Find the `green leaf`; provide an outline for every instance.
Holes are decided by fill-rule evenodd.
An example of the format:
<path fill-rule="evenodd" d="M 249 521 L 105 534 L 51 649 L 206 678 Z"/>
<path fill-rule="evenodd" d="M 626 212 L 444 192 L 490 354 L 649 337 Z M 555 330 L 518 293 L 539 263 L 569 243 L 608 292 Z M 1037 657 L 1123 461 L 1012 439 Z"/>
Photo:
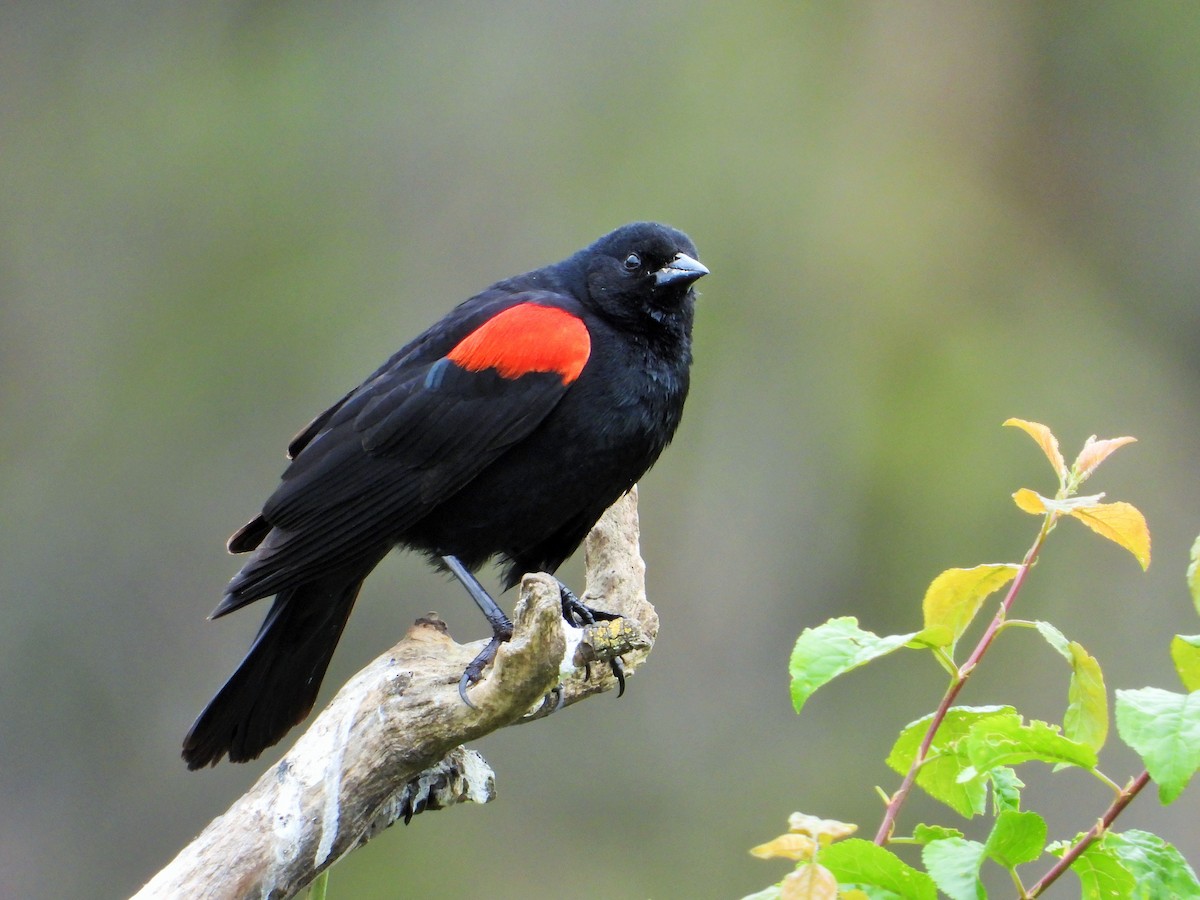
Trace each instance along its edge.
<path fill-rule="evenodd" d="M 1020 719 L 1014 708 L 1007 706 L 953 707 L 948 711 L 930 747 L 928 756 L 918 772 L 915 783 L 931 796 L 968 818 L 984 812 L 987 782 L 985 774 L 975 774 L 965 779 L 961 777 L 971 762 L 961 744 L 973 725 L 993 719 L 1011 719 L 1019 725 Z M 906 774 L 913 763 L 932 718 L 932 714 L 905 726 L 889 754 L 887 764 L 900 774 Z"/>
<path fill-rule="evenodd" d="M 1112 851 L 1103 849 L 1099 840 L 1091 844 L 1083 853 L 1072 862 L 1070 868 L 1079 877 L 1081 884 L 1081 900 L 1120 900 L 1120 898 L 1132 898 L 1137 884 L 1133 876 Z"/>
<path fill-rule="evenodd" d="M 1091 844 L 1071 866 L 1081 879 L 1084 898 L 1136 898 L 1140 900 L 1158 900 L 1162 898 L 1200 898 L 1200 884 L 1194 871 L 1176 848 L 1153 834 L 1138 829 L 1121 833 L 1108 832 Z M 1071 843 L 1057 842 L 1052 852 L 1060 857 Z"/>
<path fill-rule="evenodd" d="M 963 838 L 963 833 L 957 829 L 936 825 L 918 824 L 913 831 L 913 840 L 920 844 L 926 844 L 936 840 L 951 838 Z"/>
<path fill-rule="evenodd" d="M 1106 741 L 1109 723 L 1107 696 L 1099 663 L 1079 643 L 1069 641 L 1058 628 L 1047 622 L 1038 621 L 1034 624 L 1043 637 L 1073 668 L 1068 694 L 1068 707 L 1064 717 L 1063 733 L 1066 737 L 1090 747 L 1098 752 Z"/>
<path fill-rule="evenodd" d="M 1190 560 L 1187 572 L 1187 582 L 1196 610 L 1200 614 L 1200 536 L 1198 536 L 1190 551 Z"/>
<path fill-rule="evenodd" d="M 1190 692 L 1200 689 L 1200 636 L 1191 636 L 1175 635 L 1170 646 L 1170 653 L 1177 672 L 1186 690 Z"/>
<path fill-rule="evenodd" d="M 1025 785 L 1017 776 L 1014 769 L 1007 767 L 998 767 L 991 770 L 988 774 L 992 787 L 993 812 L 997 815 L 1005 811 L 1019 811 L 1021 796 L 1020 791 Z"/>
<path fill-rule="evenodd" d="M 890 851 L 867 840 L 853 838 L 836 843 L 821 851 L 820 862 L 836 875 L 839 885 L 881 888 L 907 900 L 936 900 L 937 890 L 933 880 L 927 875 L 907 865 Z M 882 895 L 868 891 L 868 896 L 875 897 Z"/>
<path fill-rule="evenodd" d="M 1011 564 L 988 564 L 967 569 L 951 568 L 938 575 L 930 585 L 923 600 L 924 627 L 915 640 L 937 647 L 953 647 L 973 620 L 985 599 L 1013 579 L 1019 567 Z"/>
<path fill-rule="evenodd" d="M 1071 655 L 1069 647 L 1069 641 L 1061 631 L 1051 623 L 1043 621 L 1038 621 L 1033 624 L 1048 643 L 1055 649 L 1070 663 Z"/>
<path fill-rule="evenodd" d="M 857 619 L 852 616 L 832 619 L 817 627 L 805 629 L 798 638 L 790 658 L 791 694 L 795 711 L 800 712 L 808 698 L 819 688 L 836 677 L 894 651 L 912 640 L 916 633 L 881 637 L 859 628 Z"/>
<path fill-rule="evenodd" d="M 1138 690 L 1117 690 L 1116 695 L 1116 715 L 1118 732 L 1121 738 L 1141 756 L 1150 775 L 1159 787 L 1159 799 L 1165 805 L 1178 798 L 1200 764 L 1200 692 L 1180 694 L 1150 687 Z"/>
<path fill-rule="evenodd" d="M 1072 672 L 1068 694 L 1068 704 L 1063 723 L 1063 733 L 1068 738 L 1084 745 L 1097 752 L 1102 748 L 1107 738 L 1109 723 L 1107 696 L 1100 664 L 1079 643 L 1072 641 L 1069 645 Z"/>
<path fill-rule="evenodd" d="M 984 847 L 986 856 L 1008 870 L 1037 859 L 1042 855 L 1047 835 L 1047 825 L 1040 815 L 1034 812 L 1004 811 L 999 814 Z"/>
<path fill-rule="evenodd" d="M 979 772 L 984 773 L 998 766 L 1012 766 L 1035 760 L 1053 765 L 1063 763 L 1091 770 L 1097 765 L 1096 753 L 1090 747 L 1067 738 L 1060 733 L 1057 727 L 1035 720 L 1026 725 L 1021 723 L 1018 716 L 984 719 L 972 726 L 965 742 L 965 749 L 971 765 Z"/>
<path fill-rule="evenodd" d="M 1101 840 L 1104 849 L 1112 852 L 1137 881 L 1138 896 L 1149 898 L 1200 898 L 1200 886 L 1195 873 L 1181 853 L 1173 846 L 1154 834 L 1137 829 L 1120 833 L 1107 833 Z"/>
<path fill-rule="evenodd" d="M 986 900 L 987 894 L 978 876 L 984 857 L 984 845 L 977 842 L 956 837 L 951 837 L 935 841 L 925 846 L 922 851 L 922 862 L 940 891 L 953 900 Z"/>

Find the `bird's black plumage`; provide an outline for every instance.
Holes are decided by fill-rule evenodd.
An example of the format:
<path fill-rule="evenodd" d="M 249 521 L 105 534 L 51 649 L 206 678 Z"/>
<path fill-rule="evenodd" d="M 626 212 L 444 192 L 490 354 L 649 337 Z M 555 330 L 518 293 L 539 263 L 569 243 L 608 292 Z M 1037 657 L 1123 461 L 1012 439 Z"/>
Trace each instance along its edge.
<path fill-rule="evenodd" d="M 289 445 L 290 464 L 259 515 L 230 538 L 230 551 L 251 553 L 212 616 L 218 617 L 264 597 L 276 598 L 247 657 L 193 725 L 182 746 L 189 768 L 255 758 L 307 715 L 364 578 L 395 545 L 422 551 L 435 561 L 453 555 L 472 571 L 495 557 L 505 564 L 504 585 L 510 588 L 526 571 L 554 571 L 574 551 L 603 511 L 646 472 L 675 434 L 688 390 L 695 280 L 706 273 L 688 236 L 663 224 L 635 223 L 618 229 L 559 263 L 502 281 L 459 305 L 306 427 Z"/>

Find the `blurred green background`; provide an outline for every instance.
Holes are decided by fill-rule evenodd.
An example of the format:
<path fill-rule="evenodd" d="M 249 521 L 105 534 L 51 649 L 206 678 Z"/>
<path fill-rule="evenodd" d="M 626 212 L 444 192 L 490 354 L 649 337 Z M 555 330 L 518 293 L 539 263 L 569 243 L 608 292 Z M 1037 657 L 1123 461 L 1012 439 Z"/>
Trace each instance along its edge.
<path fill-rule="evenodd" d="M 1190 3 L 686 3 L 335 4 L 206 2 L 3 5 L 0 20 L 0 896 L 119 896 L 132 892 L 275 760 L 188 774 L 177 755 L 182 734 L 249 645 L 260 612 L 205 622 L 235 566 L 222 545 L 273 487 L 292 433 L 457 301 L 501 277 L 558 259 L 626 220 L 657 218 L 690 232 L 713 274 L 701 283 L 692 399 L 676 442 L 642 486 L 643 543 L 663 635 L 622 701 L 600 699 L 478 744 L 499 775 L 496 803 L 425 815 L 380 837 L 334 871 L 333 897 L 738 897 L 781 877 L 786 866 L 751 860 L 745 850 L 779 832 L 793 809 L 877 826 L 881 809 L 871 787 L 898 783 L 881 762 L 898 728 L 934 706 L 943 676 L 926 658 L 901 654 L 822 690 L 799 719 L 790 711 L 785 662 L 797 632 L 832 615 L 853 614 L 877 633 L 914 630 L 924 587 L 943 567 L 1019 559 L 1037 526 L 1010 503 L 1017 487 L 1053 491 L 1051 473 L 1032 441 L 999 423 L 1013 415 L 1052 425 L 1070 459 L 1087 434 L 1138 436 L 1091 483 L 1145 511 L 1154 535 L 1154 564 L 1145 576 L 1127 553 L 1068 522 L 1055 532 L 1019 612 L 1054 621 L 1102 660 L 1110 687 L 1176 686 L 1165 648 L 1172 633 L 1200 631 L 1183 586 L 1188 547 L 1200 526 L 1195 454 L 1200 431 L 1200 17 Z M 394 557 L 370 579 L 331 669 L 323 697 L 433 608 L 464 641 L 487 631 L 466 597 L 414 557 Z M 1007 636 L 962 703 L 1018 702 L 1029 715 L 1061 719 L 1066 669 L 1031 633 Z M 1025 773 L 1046 795 L 1052 835 L 1088 828 L 1108 799 L 1085 775 Z M 1200 861 L 1196 791 L 1166 810 L 1145 795 L 1123 822 L 1157 831 Z M 1114 737 L 1103 761 L 1118 781 L 1137 770 Z M 900 825 L 949 814 L 915 802 Z"/>

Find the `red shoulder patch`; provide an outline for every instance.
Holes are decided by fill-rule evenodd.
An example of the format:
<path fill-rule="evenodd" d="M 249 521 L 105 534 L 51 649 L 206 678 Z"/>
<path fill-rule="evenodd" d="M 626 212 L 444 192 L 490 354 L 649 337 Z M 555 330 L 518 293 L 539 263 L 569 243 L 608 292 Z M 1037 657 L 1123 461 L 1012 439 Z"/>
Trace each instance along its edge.
<path fill-rule="evenodd" d="M 487 321 L 466 337 L 447 355 L 448 359 L 465 369 L 473 372 L 493 367 L 504 378 L 515 378 L 530 372 L 554 372 L 561 375 L 564 384 L 569 384 L 577 378 L 590 356 L 590 335 L 580 317 L 559 308 L 528 303 L 523 303 L 504 310 Z"/>

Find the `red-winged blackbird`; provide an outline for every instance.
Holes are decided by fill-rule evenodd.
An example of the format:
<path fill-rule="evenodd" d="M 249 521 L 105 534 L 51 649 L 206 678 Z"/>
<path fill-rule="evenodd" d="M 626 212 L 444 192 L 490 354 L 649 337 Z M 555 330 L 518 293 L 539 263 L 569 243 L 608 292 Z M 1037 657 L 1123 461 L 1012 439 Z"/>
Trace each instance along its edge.
<path fill-rule="evenodd" d="M 183 742 L 183 757 L 191 769 L 217 763 L 226 753 L 234 763 L 253 759 L 307 716 L 364 578 L 394 546 L 414 548 L 462 579 L 493 625 L 491 651 L 512 632 L 509 621 L 469 573 L 496 556 L 504 562 L 506 590 L 529 571 L 553 572 L 575 550 L 602 512 L 646 472 L 674 436 L 688 391 L 695 281 L 707 273 L 687 235 L 658 223 L 634 223 L 618 229 L 559 263 L 499 282 L 461 305 L 405 347 L 297 435 L 287 450 L 292 461 L 260 514 L 229 538 L 230 552 L 254 552 L 230 583 L 213 619 L 263 597 L 276 597 L 245 659 L 198 718 Z M 463 678 L 472 681 L 490 658 L 486 650 Z"/>

